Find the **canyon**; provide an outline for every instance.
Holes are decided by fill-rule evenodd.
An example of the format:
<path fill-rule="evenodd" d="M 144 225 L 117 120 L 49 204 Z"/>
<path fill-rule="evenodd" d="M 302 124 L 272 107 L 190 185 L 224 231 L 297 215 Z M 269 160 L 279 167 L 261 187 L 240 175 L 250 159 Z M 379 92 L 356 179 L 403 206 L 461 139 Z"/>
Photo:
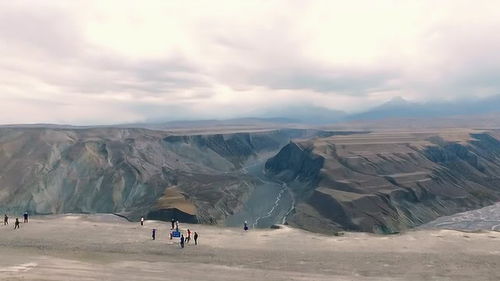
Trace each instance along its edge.
<path fill-rule="evenodd" d="M 334 233 L 343 230 L 382 233 L 392 233 L 415 227 L 440 217 L 487 206 L 500 201 L 500 131 L 467 129 L 340 131 L 310 128 L 218 129 L 209 128 L 195 132 L 138 128 L 107 127 L 89 128 L 41 127 L 0 127 L 0 212 L 19 213 L 26 211 L 36 215 L 70 213 L 113 213 L 134 221 L 143 216 L 148 219 L 165 220 L 176 218 L 183 222 L 233 226 L 241 226 L 245 220 L 253 227 L 267 227 L 282 223 L 315 232 Z"/>

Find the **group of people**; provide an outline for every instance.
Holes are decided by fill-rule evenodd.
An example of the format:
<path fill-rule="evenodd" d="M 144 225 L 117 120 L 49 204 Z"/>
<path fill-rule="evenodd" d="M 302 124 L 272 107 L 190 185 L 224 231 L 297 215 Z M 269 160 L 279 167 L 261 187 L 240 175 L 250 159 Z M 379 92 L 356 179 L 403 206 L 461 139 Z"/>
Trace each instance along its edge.
<path fill-rule="evenodd" d="M 181 233 L 180 240 L 180 244 L 181 248 L 184 248 L 185 244 L 187 244 L 189 243 L 191 239 L 191 235 L 193 234 L 193 238 L 196 246 L 198 243 L 198 238 L 199 236 L 197 232 L 192 233 L 190 229 L 187 229 L 186 233 L 187 235 L 185 238 L 183 233 L 182 235 Z M 175 232 L 179 232 L 179 221 L 172 218 L 171 223 L 171 227 L 170 240 L 171 238 L 172 240 L 174 228 L 175 230 Z"/>
<path fill-rule="evenodd" d="M 185 248 L 184 247 L 185 242 L 187 245 L 190 242 L 191 238 L 191 233 L 190 229 L 187 229 L 187 237 L 184 237 L 183 233 L 180 238 L 180 244 L 181 248 Z M 195 232 L 193 233 L 193 237 L 195 245 L 197 245 L 198 238 L 198 234 L 199 233 Z"/>
<path fill-rule="evenodd" d="M 180 247 L 183 248 L 185 247 L 185 244 L 187 244 L 191 241 L 191 237 L 193 237 L 195 245 L 198 245 L 198 238 L 199 236 L 197 232 L 193 232 L 189 229 L 187 229 L 186 233 L 186 237 L 181 232 L 180 237 Z M 174 232 L 179 233 L 179 221 L 173 218 L 172 217 L 171 224 L 171 231 L 169 235 L 171 241 L 173 239 L 174 233 Z M 156 240 L 157 229 L 152 229 L 152 240 Z M 144 217 L 141 217 L 140 222 L 141 226 L 144 226 Z"/>
<path fill-rule="evenodd" d="M 20 223 L 19 218 L 16 218 L 15 221 L 14 225 L 14 229 L 19 229 L 20 227 Z M 28 223 L 29 219 L 28 211 L 23 214 L 24 221 L 22 222 L 27 223 Z M 4 213 L 4 226 L 8 225 L 9 223 L 9 218 L 6 213 L 5 215 Z"/>

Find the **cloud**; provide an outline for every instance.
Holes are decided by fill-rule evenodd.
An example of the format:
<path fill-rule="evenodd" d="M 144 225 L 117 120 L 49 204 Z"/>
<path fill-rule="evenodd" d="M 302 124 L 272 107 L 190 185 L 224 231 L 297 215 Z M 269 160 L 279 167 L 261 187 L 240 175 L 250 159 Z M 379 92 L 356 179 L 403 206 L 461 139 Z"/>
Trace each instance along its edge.
<path fill-rule="evenodd" d="M 5 1 L 0 4 L 0 123 L 49 122 L 83 124 L 97 124 L 205 118 L 227 118 L 267 114 L 275 108 L 324 107 L 333 110 L 361 111 L 396 96 L 418 101 L 474 99 L 500 94 L 500 52 L 499 19 L 496 14 L 500 7 L 498 2 L 478 1 L 471 5 L 469 1 L 279 1 L 222 1 L 150 1 L 143 3 L 131 1 Z"/>
<path fill-rule="evenodd" d="M 251 77 L 250 81 L 255 84 L 268 87 L 272 89 L 310 89 L 318 92 L 331 93 L 342 95 L 367 95 L 372 92 L 376 92 L 394 89 L 394 85 L 391 85 L 399 76 L 398 72 L 389 68 L 375 69 L 351 68 L 322 68 L 316 65 L 304 65 L 297 68 L 289 68 L 275 69 L 271 71 L 268 70 L 256 73 Z"/>

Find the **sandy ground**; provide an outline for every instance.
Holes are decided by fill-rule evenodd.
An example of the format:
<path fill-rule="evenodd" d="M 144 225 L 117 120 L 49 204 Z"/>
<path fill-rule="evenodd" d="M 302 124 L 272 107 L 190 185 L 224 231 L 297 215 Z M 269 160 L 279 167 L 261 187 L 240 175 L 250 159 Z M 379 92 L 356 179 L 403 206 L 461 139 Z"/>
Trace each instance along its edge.
<path fill-rule="evenodd" d="M 500 280 L 500 233 L 493 231 L 477 233 L 467 233 L 448 230 L 418 230 L 399 235 L 383 236 L 360 233 L 348 233 L 340 237 L 319 235 L 285 227 L 277 230 L 253 230 L 246 233 L 240 229 L 180 224 L 183 229 L 190 228 L 200 234 L 199 245 L 188 244 L 183 250 L 173 241 L 168 239 L 168 224 L 154 221 L 146 221 L 145 227 L 108 215 L 65 215 L 60 216 L 35 217 L 27 224 L 22 224 L 20 230 L 14 230 L 12 222 L 8 227 L 0 226 L 0 280 L 233 280 L 454 280 Z M 158 240 L 152 241 L 150 236 L 152 228 L 159 228 Z"/>

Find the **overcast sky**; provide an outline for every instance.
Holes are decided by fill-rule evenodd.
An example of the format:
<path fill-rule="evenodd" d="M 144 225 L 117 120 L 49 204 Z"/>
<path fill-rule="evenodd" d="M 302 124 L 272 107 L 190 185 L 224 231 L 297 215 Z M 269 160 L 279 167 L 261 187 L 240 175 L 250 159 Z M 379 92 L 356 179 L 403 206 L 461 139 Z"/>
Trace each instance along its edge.
<path fill-rule="evenodd" d="M 102 124 L 185 119 L 227 118 L 259 115 L 279 108 L 303 106 L 319 106 L 353 112 L 359 111 L 399 96 L 415 101 L 442 100 L 485 97 L 500 94 L 500 1 L 370 1 L 238 1 L 234 0 L 224 1 L 103 1 L 24 1 L 0 0 L 0 123 L 37 123 Z"/>

